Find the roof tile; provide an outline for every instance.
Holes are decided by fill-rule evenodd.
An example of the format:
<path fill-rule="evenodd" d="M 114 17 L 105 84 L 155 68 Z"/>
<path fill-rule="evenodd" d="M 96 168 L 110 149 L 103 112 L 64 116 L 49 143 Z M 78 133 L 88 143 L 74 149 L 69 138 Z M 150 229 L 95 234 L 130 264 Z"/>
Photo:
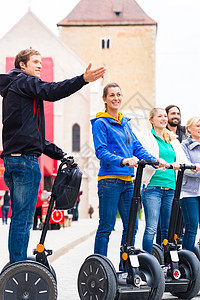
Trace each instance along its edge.
<path fill-rule="evenodd" d="M 76 7 L 71 11 L 69 15 L 57 24 L 59 26 L 63 26 L 83 25 L 91 25 L 100 24 L 105 25 L 109 24 L 113 25 L 124 24 L 156 24 L 156 22 L 147 15 L 137 3 L 135 0 L 80 0 Z"/>

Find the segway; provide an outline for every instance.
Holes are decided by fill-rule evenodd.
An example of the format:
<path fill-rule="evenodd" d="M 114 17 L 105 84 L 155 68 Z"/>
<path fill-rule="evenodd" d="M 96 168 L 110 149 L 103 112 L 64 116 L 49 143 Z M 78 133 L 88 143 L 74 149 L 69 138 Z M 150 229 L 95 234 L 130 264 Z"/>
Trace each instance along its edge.
<path fill-rule="evenodd" d="M 133 248 L 133 240 L 135 229 L 138 207 L 140 200 L 140 193 L 141 181 L 143 170 L 146 165 L 155 165 L 157 162 L 141 160 L 138 163 L 138 167 L 134 187 L 134 191 L 130 211 L 127 233 L 125 245 L 121 247 L 122 263 L 124 271 L 116 272 L 112 262 L 105 256 L 97 254 L 93 254 L 86 258 L 80 269 L 78 276 L 78 291 L 81 300 L 92 300 L 90 299 L 107 300 L 120 299 L 120 300 L 143 299 L 148 299 L 161 300 L 164 290 L 164 278 L 162 270 L 157 260 L 151 255 L 139 249 Z"/>
<path fill-rule="evenodd" d="M 163 241 L 162 246 L 155 244 L 153 246 L 152 254 L 154 255 L 162 266 L 164 271 L 165 277 L 165 292 L 169 292 L 173 295 L 179 298 L 184 299 L 190 299 L 197 295 L 200 289 L 200 263 L 195 254 L 188 250 L 181 249 L 181 245 L 177 241 L 177 236 L 175 233 L 177 221 L 178 213 L 180 205 L 180 195 L 183 176 L 185 169 L 195 169 L 195 165 L 189 165 L 181 164 L 178 173 L 176 184 L 175 192 L 173 201 L 169 225 L 168 233 L 168 237 Z"/>
<path fill-rule="evenodd" d="M 71 209 L 75 205 L 80 187 L 82 175 L 78 167 L 74 162 L 73 156 L 61 160 L 61 163 L 59 167 L 58 172 L 53 185 L 52 192 L 41 236 L 40 241 L 33 253 L 34 257 L 29 257 L 27 261 L 22 261 L 11 264 L 7 264 L 3 269 L 0 275 L 0 300 L 53 300 L 57 299 L 57 290 L 56 273 L 48 261 L 47 257 L 52 254 L 52 250 L 45 249 L 44 244 L 45 239 L 49 225 L 49 223 L 54 205 L 55 205 L 55 209 Z"/>

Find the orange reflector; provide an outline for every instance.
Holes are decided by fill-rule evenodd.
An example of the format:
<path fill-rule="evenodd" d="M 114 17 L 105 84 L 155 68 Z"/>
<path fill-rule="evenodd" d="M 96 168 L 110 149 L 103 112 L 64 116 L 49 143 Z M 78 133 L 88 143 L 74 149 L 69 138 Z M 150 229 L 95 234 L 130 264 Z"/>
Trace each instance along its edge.
<path fill-rule="evenodd" d="M 168 243 L 168 240 L 166 239 L 163 240 L 163 244 L 165 247 Z"/>
<path fill-rule="evenodd" d="M 177 240 L 177 234 L 174 234 L 174 240 Z"/>
<path fill-rule="evenodd" d="M 42 244 L 38 244 L 36 248 L 37 252 L 41 253 L 42 252 L 44 251 L 44 245 Z"/>
<path fill-rule="evenodd" d="M 122 259 L 126 261 L 128 258 L 128 254 L 124 252 L 122 255 Z"/>

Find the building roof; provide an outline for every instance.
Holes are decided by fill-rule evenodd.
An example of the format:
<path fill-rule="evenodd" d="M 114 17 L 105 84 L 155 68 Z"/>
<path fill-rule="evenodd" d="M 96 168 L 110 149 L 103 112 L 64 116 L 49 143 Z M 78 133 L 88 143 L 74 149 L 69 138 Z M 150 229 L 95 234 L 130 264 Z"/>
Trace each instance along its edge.
<path fill-rule="evenodd" d="M 140 25 L 145 25 L 149 24 L 152 25 L 156 25 L 156 22 L 147 15 L 137 3 L 135 0 L 80 0 L 79 2 L 69 15 L 57 24 L 59 26 L 67 26 L 90 25 L 127 25 L 131 24 Z"/>

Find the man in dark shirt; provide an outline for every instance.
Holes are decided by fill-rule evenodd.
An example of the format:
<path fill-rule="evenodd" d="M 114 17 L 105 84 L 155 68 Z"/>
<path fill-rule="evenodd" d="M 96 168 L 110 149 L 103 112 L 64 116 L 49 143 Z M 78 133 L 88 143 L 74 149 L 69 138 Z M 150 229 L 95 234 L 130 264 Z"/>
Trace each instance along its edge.
<path fill-rule="evenodd" d="M 87 68 L 84 74 L 58 82 L 45 82 L 40 79 L 40 74 L 42 67 L 41 55 L 38 51 L 31 49 L 27 49 L 19 52 L 15 58 L 15 68 L 6 74 L 0 74 L 0 93 L 3 98 L 3 111 L 2 115 L 3 123 L 3 130 L 2 134 L 3 142 L 3 151 L 1 156 L 4 161 L 5 170 L 4 175 L 4 179 L 10 190 L 12 217 L 10 227 L 8 243 L 11 263 L 27 259 L 27 250 L 29 239 L 29 233 L 33 223 L 33 218 L 36 206 L 39 185 L 41 178 L 41 174 L 38 161 L 38 157 L 43 153 L 55 159 L 61 159 L 64 154 L 61 149 L 45 140 L 45 131 L 44 110 L 43 101 L 56 101 L 66 97 L 76 92 L 89 82 L 94 81 L 102 77 L 105 72 L 104 66 L 91 71 L 91 63 Z"/>
<path fill-rule="evenodd" d="M 186 131 L 186 127 L 185 126 L 181 126 L 181 114 L 180 109 L 178 106 L 174 105 L 170 105 L 165 108 L 167 114 L 168 120 L 167 128 L 175 134 L 176 134 L 178 139 L 180 142 L 187 137 Z M 179 208 L 178 219 L 176 230 L 176 233 L 178 237 L 178 240 L 181 240 L 183 232 L 183 220 L 181 208 Z M 157 232 L 156 243 L 161 245 L 161 238 L 160 225 L 158 224 Z"/>
<path fill-rule="evenodd" d="M 182 140 L 186 138 L 186 130 L 185 126 L 181 126 L 181 114 L 180 109 L 178 106 L 174 105 L 170 105 L 165 108 L 165 109 L 167 113 L 168 119 L 168 123 L 167 128 L 171 131 L 175 133 L 178 137 L 178 139 L 181 143 L 182 141 Z"/>

